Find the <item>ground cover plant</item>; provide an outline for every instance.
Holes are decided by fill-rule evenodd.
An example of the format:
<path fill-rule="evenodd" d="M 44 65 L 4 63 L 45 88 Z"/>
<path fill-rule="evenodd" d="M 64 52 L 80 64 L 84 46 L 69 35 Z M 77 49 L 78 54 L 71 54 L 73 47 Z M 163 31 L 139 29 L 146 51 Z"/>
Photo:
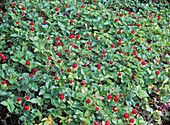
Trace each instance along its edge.
<path fill-rule="evenodd" d="M 168 125 L 169 117 L 169 92 L 170 88 L 169 81 L 169 42 L 169 6 L 170 2 L 166 1 L 152 0 L 76 0 L 22 0 L 24 1 L 16 0 L 2 0 L 0 6 L 0 102 L 0 125 L 7 125 L 94 125 L 156 125 L 161 124 Z"/>

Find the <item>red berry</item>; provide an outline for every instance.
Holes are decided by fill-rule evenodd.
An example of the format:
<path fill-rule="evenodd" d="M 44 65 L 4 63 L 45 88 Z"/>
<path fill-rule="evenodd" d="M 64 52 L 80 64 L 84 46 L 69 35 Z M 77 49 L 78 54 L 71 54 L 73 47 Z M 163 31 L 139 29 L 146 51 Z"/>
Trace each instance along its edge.
<path fill-rule="evenodd" d="M 19 24 L 19 21 L 16 21 L 16 24 Z"/>
<path fill-rule="evenodd" d="M 132 119 L 129 119 L 129 122 L 134 123 L 134 119 L 130 118 Z"/>
<path fill-rule="evenodd" d="M 111 100 L 112 98 L 113 97 L 109 94 L 107 97 L 107 99 Z"/>
<path fill-rule="evenodd" d="M 165 109 L 168 109 L 168 106 L 165 106 Z"/>
<path fill-rule="evenodd" d="M 27 112 L 29 110 L 29 106 L 25 106 L 24 108 Z"/>
<path fill-rule="evenodd" d="M 37 69 L 33 69 L 33 72 L 36 73 L 37 71 Z"/>
<path fill-rule="evenodd" d="M 145 65 L 147 63 L 144 61 L 142 61 L 142 65 Z"/>
<path fill-rule="evenodd" d="M 77 35 L 76 38 L 79 39 L 80 39 L 80 35 Z"/>
<path fill-rule="evenodd" d="M 10 81 L 9 83 L 9 78 L 7 81 L 8 86 L 9 85 L 11 85 Z"/>
<path fill-rule="evenodd" d="M 134 40 L 136 39 L 132 39 L 132 42 L 136 41 Z"/>
<path fill-rule="evenodd" d="M 110 125 L 110 123 L 107 119 L 107 121 L 105 121 L 105 125 Z"/>
<path fill-rule="evenodd" d="M 142 25 L 138 24 L 136 25 L 139 27 Z"/>
<path fill-rule="evenodd" d="M 123 97 L 123 94 L 118 95 L 121 97 Z"/>
<path fill-rule="evenodd" d="M 85 83 L 87 82 L 83 81 L 81 83 L 83 86 L 87 84 Z"/>
<path fill-rule="evenodd" d="M 103 50 L 103 54 L 106 54 L 108 52 L 104 51 Z"/>
<path fill-rule="evenodd" d="M 132 113 L 135 114 L 137 113 L 137 110 L 133 109 Z"/>
<path fill-rule="evenodd" d="M 119 71 L 118 76 L 121 76 L 121 72 L 120 73 Z"/>
<path fill-rule="evenodd" d="M 158 110 L 162 111 L 162 107 L 159 107 Z"/>
<path fill-rule="evenodd" d="M 69 68 L 68 67 L 67 72 L 71 72 L 71 69 Z"/>
<path fill-rule="evenodd" d="M 49 60 L 52 60 L 52 57 L 48 57 Z"/>
<path fill-rule="evenodd" d="M 36 74 L 31 73 L 30 76 L 31 77 L 32 77 Z"/>
<path fill-rule="evenodd" d="M 94 124 L 95 125 L 99 125 L 99 122 L 95 121 Z"/>
<path fill-rule="evenodd" d="M 0 53 L 0 57 L 4 54 Z"/>
<path fill-rule="evenodd" d="M 2 60 L 6 60 L 6 56 L 2 56 L 1 58 Z"/>
<path fill-rule="evenodd" d="M 66 5 L 66 8 L 68 8 L 68 5 Z"/>
<path fill-rule="evenodd" d="M 118 45 L 121 45 L 121 42 L 118 42 Z"/>
<path fill-rule="evenodd" d="M 28 62 L 27 60 L 26 65 L 30 65 L 31 64 L 29 60 Z"/>
<path fill-rule="evenodd" d="M 135 75 L 132 75 L 132 78 L 135 79 Z"/>
<path fill-rule="evenodd" d="M 108 62 L 111 64 L 113 64 L 113 61 Z"/>
<path fill-rule="evenodd" d="M 127 113 L 125 113 L 124 116 L 124 118 L 129 118 L 129 114 Z"/>
<path fill-rule="evenodd" d="M 158 75 L 161 73 L 158 71 L 156 71 L 155 74 Z"/>
<path fill-rule="evenodd" d="M 2 85 L 5 85 L 6 83 L 6 81 L 2 81 Z"/>
<path fill-rule="evenodd" d="M 123 14 L 120 14 L 121 17 L 123 17 Z"/>
<path fill-rule="evenodd" d="M 55 10 L 58 11 L 59 11 L 59 8 L 56 7 Z"/>
<path fill-rule="evenodd" d="M 60 37 L 57 37 L 56 40 L 59 41 L 60 41 Z"/>
<path fill-rule="evenodd" d="M 33 27 L 31 27 L 31 30 L 34 31 L 36 29 Z"/>
<path fill-rule="evenodd" d="M 20 102 L 21 100 L 20 96 L 19 98 L 18 96 L 17 101 Z"/>
<path fill-rule="evenodd" d="M 138 53 L 135 51 L 132 53 L 135 55 Z"/>
<path fill-rule="evenodd" d="M 24 7 L 21 9 L 24 11 L 27 9 Z"/>
<path fill-rule="evenodd" d="M 150 47 L 147 49 L 151 51 L 153 49 Z"/>
<path fill-rule="evenodd" d="M 115 19 L 115 22 L 118 22 L 118 19 Z"/>
<path fill-rule="evenodd" d="M 73 63 L 73 68 L 77 68 L 77 64 L 78 65 L 76 62 L 74 65 Z"/>
<path fill-rule="evenodd" d="M 133 34 L 135 34 L 135 31 L 133 30 L 130 32 Z"/>
<path fill-rule="evenodd" d="M 32 26 L 35 24 L 32 22 L 29 24 Z"/>
<path fill-rule="evenodd" d="M 26 96 L 25 99 L 28 100 L 29 100 L 29 96 Z"/>
<path fill-rule="evenodd" d="M 114 48 L 116 46 L 113 44 L 111 44 L 111 47 Z"/>
<path fill-rule="evenodd" d="M 64 96 L 62 94 L 60 97 L 61 100 L 64 100 Z"/>
<path fill-rule="evenodd" d="M 117 97 L 115 97 L 114 101 L 117 102 L 119 101 L 119 98 Z"/>
<path fill-rule="evenodd" d="M 73 22 L 73 20 L 70 20 L 71 25 Z"/>
<path fill-rule="evenodd" d="M 99 107 L 96 107 L 96 111 L 99 111 Z"/>
<path fill-rule="evenodd" d="M 133 23 L 131 23 L 130 26 L 133 26 Z"/>
<path fill-rule="evenodd" d="M 56 80 L 58 80 L 58 77 L 56 76 L 53 78 Z"/>
<path fill-rule="evenodd" d="M 57 52 L 57 55 L 60 56 L 62 54 L 59 52 Z"/>
<path fill-rule="evenodd" d="M 92 101 L 89 99 L 87 99 L 86 102 L 89 103 Z"/>

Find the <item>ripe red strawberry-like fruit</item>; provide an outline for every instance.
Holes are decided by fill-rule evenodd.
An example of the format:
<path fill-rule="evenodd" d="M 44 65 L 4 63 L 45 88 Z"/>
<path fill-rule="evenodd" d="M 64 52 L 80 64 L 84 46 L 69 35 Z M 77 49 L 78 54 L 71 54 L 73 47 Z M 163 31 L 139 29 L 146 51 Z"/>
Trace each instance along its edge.
<path fill-rule="evenodd" d="M 123 43 L 119 42 L 118 41 L 118 45 L 121 45 Z"/>
<path fill-rule="evenodd" d="M 123 97 L 123 94 L 120 94 L 119 97 Z"/>
<path fill-rule="evenodd" d="M 32 22 L 30 22 L 30 25 L 33 26 L 35 24 Z"/>
<path fill-rule="evenodd" d="M 22 7 L 22 10 L 25 11 L 27 9 L 24 7 Z"/>
<path fill-rule="evenodd" d="M 116 46 L 113 44 L 111 44 L 111 47 L 114 48 Z"/>
<path fill-rule="evenodd" d="M 107 52 L 105 51 L 103 51 L 104 56 Z"/>
<path fill-rule="evenodd" d="M 107 121 L 105 121 L 105 125 L 110 125 L 110 123 L 107 119 Z"/>
<path fill-rule="evenodd" d="M 71 72 L 71 69 L 69 68 L 68 67 L 67 72 Z"/>
<path fill-rule="evenodd" d="M 25 106 L 24 108 L 27 112 L 30 108 L 29 106 Z"/>
<path fill-rule="evenodd" d="M 135 31 L 133 30 L 130 32 L 133 34 L 135 34 Z"/>
<path fill-rule="evenodd" d="M 147 49 L 150 51 L 153 49 L 150 47 Z"/>
<path fill-rule="evenodd" d="M 32 77 L 36 74 L 31 73 L 29 76 Z"/>
<path fill-rule="evenodd" d="M 57 52 L 57 55 L 60 56 L 62 54 L 59 52 Z"/>
<path fill-rule="evenodd" d="M 129 122 L 134 123 L 134 119 L 130 118 L 132 119 L 129 119 Z"/>
<path fill-rule="evenodd" d="M 2 56 L 1 58 L 2 60 L 6 60 L 6 56 Z"/>
<path fill-rule="evenodd" d="M 115 97 L 114 101 L 117 102 L 119 101 L 119 98 L 117 97 Z"/>
<path fill-rule="evenodd" d="M 6 81 L 2 81 L 2 85 L 5 85 L 6 83 Z"/>
<path fill-rule="evenodd" d="M 165 109 L 168 109 L 168 106 L 165 106 Z"/>
<path fill-rule="evenodd" d="M 64 96 L 62 94 L 60 97 L 61 100 L 64 100 Z"/>
<path fill-rule="evenodd" d="M 156 71 L 155 74 L 158 75 L 161 73 L 158 71 Z"/>
<path fill-rule="evenodd" d="M 139 27 L 141 27 L 141 25 L 139 24 L 136 25 Z"/>
<path fill-rule="evenodd" d="M 145 65 L 147 63 L 144 61 L 142 61 L 142 65 Z"/>
<path fill-rule="evenodd" d="M 16 21 L 16 24 L 19 24 L 19 21 Z"/>
<path fill-rule="evenodd" d="M 83 81 L 81 83 L 83 86 L 87 84 L 85 83 L 87 82 Z"/>
<path fill-rule="evenodd" d="M 36 29 L 33 27 L 31 27 L 31 30 L 34 31 Z"/>
<path fill-rule="evenodd" d="M 46 23 L 46 20 L 43 21 L 45 26 Z"/>
<path fill-rule="evenodd" d="M 73 68 L 77 68 L 77 64 L 78 65 L 76 62 L 74 65 L 73 63 Z"/>
<path fill-rule="evenodd" d="M 118 19 L 115 19 L 115 22 L 118 22 Z"/>
<path fill-rule="evenodd" d="M 73 20 L 70 20 L 71 25 L 73 22 Z"/>
<path fill-rule="evenodd" d="M 19 98 L 18 96 L 17 101 L 20 102 L 21 100 L 20 96 Z"/>
<path fill-rule="evenodd" d="M 56 40 L 59 41 L 60 41 L 60 37 L 57 37 Z"/>
<path fill-rule="evenodd" d="M 66 5 L 66 8 L 68 8 L 68 5 Z"/>
<path fill-rule="evenodd" d="M 49 60 L 52 60 L 52 57 L 48 57 Z"/>
<path fill-rule="evenodd" d="M 76 38 L 79 39 L 80 39 L 80 35 L 77 35 Z"/>
<path fill-rule="evenodd" d="M 112 98 L 113 97 L 109 94 L 108 96 L 107 94 L 107 99 L 111 100 Z"/>
<path fill-rule="evenodd" d="M 132 75 L 132 78 L 135 79 L 135 75 Z"/>
<path fill-rule="evenodd" d="M 25 99 L 28 100 L 29 100 L 29 96 L 26 96 Z"/>
<path fill-rule="evenodd" d="M 37 71 L 36 67 L 35 69 L 34 67 L 33 72 L 36 73 Z"/>
<path fill-rule="evenodd" d="M 121 17 L 123 17 L 123 14 L 120 14 Z"/>
<path fill-rule="evenodd" d="M 31 64 L 30 61 L 26 61 L 26 65 L 30 65 Z"/>
<path fill-rule="evenodd" d="M 113 64 L 113 61 L 109 61 L 110 64 Z"/>
<path fill-rule="evenodd" d="M 59 11 L 59 8 L 56 7 L 55 10 L 58 11 Z"/>
<path fill-rule="evenodd" d="M 162 111 L 162 107 L 159 107 L 158 110 Z"/>
<path fill-rule="evenodd" d="M 134 40 L 136 39 L 132 39 L 132 42 L 136 41 Z"/>
<path fill-rule="evenodd" d="M 135 55 L 138 53 L 135 51 L 132 53 Z"/>
<path fill-rule="evenodd" d="M 92 100 L 88 99 L 87 98 L 86 103 L 90 103 L 91 101 Z"/>
<path fill-rule="evenodd" d="M 120 71 L 118 74 L 118 76 L 121 76 L 122 75 Z"/>
<path fill-rule="evenodd" d="M 94 124 L 95 125 L 99 125 L 99 122 L 95 121 Z"/>
<path fill-rule="evenodd" d="M 124 116 L 124 118 L 129 118 L 129 114 L 127 113 L 125 113 Z"/>
<path fill-rule="evenodd" d="M 137 110 L 133 109 L 132 112 L 134 114 L 138 113 L 137 112 Z"/>
<path fill-rule="evenodd" d="M 56 76 L 53 78 L 56 80 L 58 80 L 58 77 Z"/>
<path fill-rule="evenodd" d="M 131 23 L 130 26 L 133 26 L 133 23 Z"/>
<path fill-rule="evenodd" d="M 96 111 L 99 111 L 99 107 L 96 107 Z"/>

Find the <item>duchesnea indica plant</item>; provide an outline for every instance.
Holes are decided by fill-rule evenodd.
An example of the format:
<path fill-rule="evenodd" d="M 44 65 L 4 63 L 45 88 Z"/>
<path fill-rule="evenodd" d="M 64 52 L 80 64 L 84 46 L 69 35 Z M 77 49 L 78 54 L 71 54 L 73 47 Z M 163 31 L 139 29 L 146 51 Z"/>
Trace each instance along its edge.
<path fill-rule="evenodd" d="M 0 102 L 0 124 L 5 125 L 84 125 L 147 125 L 168 124 L 169 118 L 169 91 L 170 89 L 168 72 L 170 63 L 169 58 L 169 24 L 170 2 L 163 0 L 95 0 L 33 0 L 11 0 L 7 1 L 2 1 L 0 5 Z"/>

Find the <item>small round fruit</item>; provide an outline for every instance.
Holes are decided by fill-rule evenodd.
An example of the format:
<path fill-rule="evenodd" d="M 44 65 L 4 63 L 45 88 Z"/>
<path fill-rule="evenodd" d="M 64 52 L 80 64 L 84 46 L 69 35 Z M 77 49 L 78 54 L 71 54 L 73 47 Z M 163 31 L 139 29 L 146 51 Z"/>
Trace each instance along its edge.
<path fill-rule="evenodd" d="M 86 103 L 90 103 L 91 101 L 92 100 L 88 99 L 87 98 Z"/>
<path fill-rule="evenodd" d="M 127 113 L 125 113 L 124 116 L 124 118 L 129 118 L 129 114 Z"/>

